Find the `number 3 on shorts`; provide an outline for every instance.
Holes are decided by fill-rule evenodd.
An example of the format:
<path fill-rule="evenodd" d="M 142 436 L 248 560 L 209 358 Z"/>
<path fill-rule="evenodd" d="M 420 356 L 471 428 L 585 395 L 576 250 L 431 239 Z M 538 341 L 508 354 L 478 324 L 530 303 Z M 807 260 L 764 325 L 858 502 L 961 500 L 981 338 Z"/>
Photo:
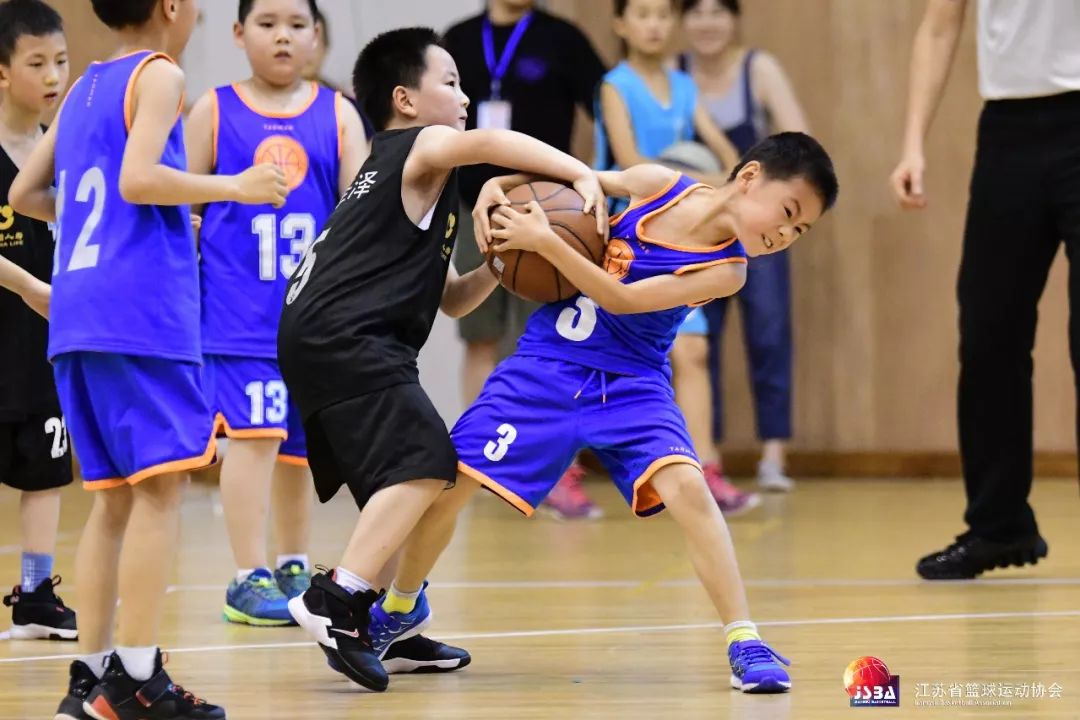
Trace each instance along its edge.
<path fill-rule="evenodd" d="M 485 447 L 484 452 L 485 457 L 493 462 L 497 462 L 503 459 L 507 453 L 510 445 L 516 440 L 517 435 L 517 431 L 515 427 L 507 423 L 504 423 L 498 427 L 497 432 L 500 438 L 488 442 Z"/>

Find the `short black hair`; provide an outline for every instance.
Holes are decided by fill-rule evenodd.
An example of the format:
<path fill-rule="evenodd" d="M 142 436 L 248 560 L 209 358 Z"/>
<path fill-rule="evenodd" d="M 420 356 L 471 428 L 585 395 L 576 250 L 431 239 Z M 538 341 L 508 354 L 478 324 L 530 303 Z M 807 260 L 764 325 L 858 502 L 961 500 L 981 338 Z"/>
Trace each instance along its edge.
<path fill-rule="evenodd" d="M 0 4 L 0 64 L 9 65 L 19 38 L 26 35 L 40 37 L 63 32 L 62 17 L 50 6 L 40 0 L 8 0 Z"/>
<path fill-rule="evenodd" d="M 240 24 L 244 23 L 252 10 L 256 0 L 239 0 L 238 11 L 238 20 Z M 322 17 L 316 4 L 316 0 L 307 0 L 308 7 L 312 16 L 313 20 L 317 20 Z"/>
<path fill-rule="evenodd" d="M 106 26 L 117 30 L 127 27 L 138 27 L 143 25 L 151 19 L 155 7 L 159 4 L 161 0 L 91 0 L 94 13 Z"/>
<path fill-rule="evenodd" d="M 785 180 L 800 177 L 812 186 L 822 200 L 824 212 L 830 209 L 835 205 L 838 193 L 838 182 L 831 158 L 819 142 L 809 135 L 799 132 L 783 132 L 768 137 L 751 147 L 742 157 L 739 163 L 731 172 L 729 180 L 734 180 L 742 168 L 751 161 L 759 162 L 765 175 L 772 180 Z"/>
<path fill-rule="evenodd" d="M 625 13 L 628 7 L 630 0 L 614 0 L 614 13 L 615 17 L 622 17 Z M 678 0 L 670 0 L 671 9 L 677 12 L 679 11 L 679 5 Z"/>
<path fill-rule="evenodd" d="M 741 9 L 739 0 L 718 0 L 721 6 L 735 16 L 741 16 Z M 681 7 L 683 14 L 695 9 L 701 4 L 702 0 L 682 0 Z"/>
<path fill-rule="evenodd" d="M 410 27 L 384 32 L 370 41 L 360 53 L 353 71 L 353 87 L 356 98 L 364 113 L 378 130 L 384 130 L 393 116 L 393 89 L 398 86 L 417 88 L 426 69 L 426 51 L 431 46 L 442 46 L 441 38 L 433 29 L 425 27 Z"/>

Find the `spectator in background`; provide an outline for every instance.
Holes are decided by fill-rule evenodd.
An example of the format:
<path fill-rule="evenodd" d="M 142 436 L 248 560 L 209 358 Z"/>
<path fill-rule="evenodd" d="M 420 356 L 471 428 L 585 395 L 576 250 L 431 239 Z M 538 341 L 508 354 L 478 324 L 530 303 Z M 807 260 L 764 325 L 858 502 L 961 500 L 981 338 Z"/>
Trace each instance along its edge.
<path fill-rule="evenodd" d="M 794 483 L 786 474 L 785 444 L 791 438 L 792 354 L 790 264 L 788 252 L 757 257 L 749 264 L 746 285 L 736 297 L 717 299 L 687 317 L 671 353 L 677 394 L 711 485 L 724 481 L 719 445 L 723 437 L 722 379 L 720 370 L 721 344 L 726 313 L 732 299 L 739 302 L 756 411 L 757 433 L 764 445 L 757 471 L 758 484 L 764 490 L 789 492 Z M 785 71 L 771 54 L 744 46 L 739 34 L 740 0 L 682 0 L 683 23 L 690 51 L 680 57 L 680 67 L 693 75 L 704 107 L 742 155 L 770 133 L 789 131 L 808 132 L 806 120 Z"/>
<path fill-rule="evenodd" d="M 585 35 L 574 25 L 535 8 L 535 0 L 490 0 L 485 12 L 454 25 L 445 33 L 444 45 L 457 62 L 462 88 L 471 100 L 467 127 L 507 128 L 527 134 L 569 153 L 576 106 L 591 112 L 595 90 L 606 69 Z M 459 332 L 466 345 L 462 384 L 465 404 L 473 402 L 497 361 L 511 349 L 524 328 L 525 320 L 536 307 L 498 287 L 476 311 L 459 320 Z M 564 518 L 599 517 L 599 510 L 581 489 L 582 470 L 575 465 L 545 501 L 545 508 Z M 492 177 L 511 172 L 503 168 L 483 165 L 460 168 L 459 181 L 462 207 L 459 237 L 472 238 L 471 211 L 482 185 Z M 484 262 L 474 242 L 468 241 L 457 244 L 455 266 L 463 274 Z"/>
<path fill-rule="evenodd" d="M 310 61 L 303 73 L 303 77 L 308 80 L 313 80 L 340 93 L 353 104 L 360 116 L 363 125 L 365 137 L 369 140 L 374 134 L 374 129 L 370 121 L 365 115 L 353 96 L 353 90 L 348 87 L 340 87 L 322 74 L 323 67 L 331 45 L 331 36 L 326 17 L 316 4 L 315 13 L 316 46 Z"/>
<path fill-rule="evenodd" d="M 697 134 L 726 167 L 733 168 L 739 159 L 735 149 L 708 114 L 689 75 L 670 67 L 670 47 L 678 16 L 677 0 L 615 0 L 615 30 L 624 43 L 627 58 L 606 75 L 600 90 L 597 118 L 597 166 L 602 169 L 623 168 L 656 160 L 667 149 L 690 140 Z M 731 516 L 746 511 L 760 502 L 760 498 L 735 488 L 720 475 L 705 475 L 711 492 L 724 514 Z M 710 449 L 712 443 L 707 444 L 698 451 Z M 694 176 L 704 179 L 702 173 L 694 172 Z M 625 208 L 616 204 L 615 211 Z M 707 387 L 700 390 L 707 396 Z"/>

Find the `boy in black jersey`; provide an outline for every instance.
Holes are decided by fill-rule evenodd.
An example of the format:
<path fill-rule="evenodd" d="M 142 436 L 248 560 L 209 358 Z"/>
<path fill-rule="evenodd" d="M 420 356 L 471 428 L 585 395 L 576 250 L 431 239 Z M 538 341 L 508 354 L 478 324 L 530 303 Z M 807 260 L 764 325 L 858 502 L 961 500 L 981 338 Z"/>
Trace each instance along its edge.
<path fill-rule="evenodd" d="M 406 28 L 379 35 L 362 51 L 353 73 L 357 98 L 377 129 L 370 156 L 290 281 L 279 330 L 279 363 L 304 419 L 310 463 L 320 501 L 326 502 L 345 484 L 362 510 L 342 560 L 334 573 L 314 576 L 311 589 L 289 603 L 294 618 L 318 640 L 332 667 L 366 688 L 381 692 L 389 683 L 381 661 L 393 644 L 416 636 L 431 619 L 423 588 L 390 588 L 386 598 L 376 604 L 385 570 L 430 505 L 457 477 L 457 459 L 445 425 L 419 384 L 415 358 L 428 337 L 438 308 L 455 318 L 471 311 L 495 288 L 496 280 L 485 266 L 460 277 L 449 265 L 457 230 L 457 166 L 488 162 L 570 182 L 585 199 L 587 211 L 595 207 L 598 231 L 606 228 L 603 194 L 594 173 L 583 163 L 528 136 L 505 130 L 464 131 L 469 100 L 460 89 L 456 65 L 430 28 Z M 488 208 L 508 201 L 494 182 L 480 196 L 474 213 L 480 233 L 486 226 Z"/>
<path fill-rule="evenodd" d="M 22 579 L 2 601 L 12 608 L 12 637 L 19 639 L 77 639 L 76 616 L 55 594 L 52 567 L 59 520 L 60 488 L 72 483 L 72 468 L 66 429 L 46 351 L 48 335 L 47 320 L 54 239 L 47 224 L 15 213 L 7 199 L 12 181 L 42 135 L 41 117 L 57 108 L 68 79 L 67 49 L 60 16 L 41 0 L 11 0 L 0 5 L 0 165 L 0 288 L 0 330 L 4 350 L 0 355 L 0 483 L 21 491 Z"/>

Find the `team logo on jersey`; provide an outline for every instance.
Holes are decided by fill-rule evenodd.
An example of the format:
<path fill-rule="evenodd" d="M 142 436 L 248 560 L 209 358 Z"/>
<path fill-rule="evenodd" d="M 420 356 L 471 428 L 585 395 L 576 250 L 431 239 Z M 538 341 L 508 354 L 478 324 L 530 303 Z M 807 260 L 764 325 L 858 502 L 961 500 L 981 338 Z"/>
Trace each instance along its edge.
<path fill-rule="evenodd" d="M 620 280 L 628 275 L 630 267 L 635 257 L 633 249 L 624 239 L 614 238 L 609 241 L 606 249 L 604 263 L 604 269 L 611 275 Z"/>
<path fill-rule="evenodd" d="M 14 223 L 14 212 L 12 207 L 8 205 L 0 206 L 0 230 L 8 230 Z"/>
<path fill-rule="evenodd" d="M 456 217 L 455 213 L 451 212 L 448 218 L 447 228 L 445 234 L 445 239 L 450 239 L 454 233 L 456 228 Z"/>
<path fill-rule="evenodd" d="M 262 141 L 255 150 L 253 164 L 273 163 L 281 168 L 285 175 L 290 191 L 297 189 L 303 182 L 309 169 L 309 158 L 303 146 L 293 138 L 285 135 L 271 135 Z"/>

